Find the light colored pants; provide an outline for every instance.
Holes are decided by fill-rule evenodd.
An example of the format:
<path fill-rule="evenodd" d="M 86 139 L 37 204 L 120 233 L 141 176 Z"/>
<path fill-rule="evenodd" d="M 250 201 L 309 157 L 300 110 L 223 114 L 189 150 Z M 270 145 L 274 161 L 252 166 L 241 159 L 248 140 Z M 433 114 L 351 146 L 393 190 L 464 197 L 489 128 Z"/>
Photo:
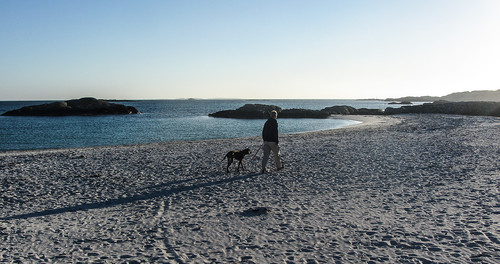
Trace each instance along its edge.
<path fill-rule="evenodd" d="M 263 147 L 264 157 L 263 155 L 262 166 L 262 170 L 265 170 L 270 154 L 271 150 L 273 152 L 276 165 L 277 169 L 281 168 L 282 166 L 280 158 L 280 149 L 279 145 L 275 142 L 272 142 L 264 141 Z"/>

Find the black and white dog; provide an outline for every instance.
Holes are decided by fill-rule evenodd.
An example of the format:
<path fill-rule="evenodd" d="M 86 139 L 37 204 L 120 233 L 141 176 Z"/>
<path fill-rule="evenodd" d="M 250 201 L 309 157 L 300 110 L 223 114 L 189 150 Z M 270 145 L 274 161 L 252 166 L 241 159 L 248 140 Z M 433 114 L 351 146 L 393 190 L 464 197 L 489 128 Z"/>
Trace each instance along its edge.
<path fill-rule="evenodd" d="M 247 155 L 251 153 L 251 150 L 247 148 L 247 149 L 242 150 L 238 150 L 230 151 L 227 153 L 223 159 L 227 158 L 228 162 L 226 169 L 226 172 L 229 172 L 229 166 L 233 163 L 233 159 L 235 159 L 239 161 L 237 171 L 239 171 L 240 167 L 241 166 L 244 171 L 245 169 L 245 168 L 243 164 L 243 158 Z"/>

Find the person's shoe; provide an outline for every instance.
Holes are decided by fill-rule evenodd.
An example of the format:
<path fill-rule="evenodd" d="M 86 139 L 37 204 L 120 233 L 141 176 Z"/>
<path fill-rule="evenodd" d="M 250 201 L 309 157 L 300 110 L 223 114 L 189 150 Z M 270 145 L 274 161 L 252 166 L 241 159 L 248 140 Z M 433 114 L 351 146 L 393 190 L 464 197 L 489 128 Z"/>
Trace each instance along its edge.
<path fill-rule="evenodd" d="M 263 169 L 259 172 L 262 174 L 266 173 L 268 171 L 265 169 Z"/>
<path fill-rule="evenodd" d="M 277 169 L 279 171 L 285 168 L 284 167 L 283 164 L 281 167 Z"/>

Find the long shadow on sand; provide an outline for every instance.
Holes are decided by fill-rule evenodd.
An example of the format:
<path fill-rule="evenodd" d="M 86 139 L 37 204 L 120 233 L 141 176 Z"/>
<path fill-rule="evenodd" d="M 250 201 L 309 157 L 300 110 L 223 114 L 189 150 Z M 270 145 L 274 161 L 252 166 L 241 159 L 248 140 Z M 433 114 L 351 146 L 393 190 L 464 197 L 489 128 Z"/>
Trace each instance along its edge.
<path fill-rule="evenodd" d="M 237 177 L 234 177 L 210 182 L 206 182 L 193 185 L 186 185 L 164 190 L 152 191 L 142 194 L 124 198 L 117 198 L 100 202 L 89 203 L 53 209 L 49 209 L 41 211 L 4 217 L 0 218 L 0 220 L 22 219 L 26 219 L 44 216 L 55 215 L 70 212 L 85 211 L 93 209 L 105 208 L 141 201 L 147 200 L 159 197 L 168 196 L 205 187 L 208 187 L 248 179 L 260 175 L 258 172 Z M 210 175 L 196 178 L 178 181 L 152 186 L 146 189 L 156 189 L 187 182 L 198 179 L 206 178 L 210 179 Z"/>

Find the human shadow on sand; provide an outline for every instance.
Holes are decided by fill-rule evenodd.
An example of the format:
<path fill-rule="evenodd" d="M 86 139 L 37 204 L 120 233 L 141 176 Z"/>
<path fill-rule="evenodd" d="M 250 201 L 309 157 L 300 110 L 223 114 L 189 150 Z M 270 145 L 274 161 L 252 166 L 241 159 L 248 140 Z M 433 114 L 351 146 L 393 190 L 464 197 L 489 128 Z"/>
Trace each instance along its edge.
<path fill-rule="evenodd" d="M 0 220 L 23 219 L 54 215 L 70 212 L 87 211 L 87 210 L 96 209 L 107 208 L 130 203 L 147 200 L 159 197 L 164 197 L 169 196 L 183 192 L 199 189 L 205 187 L 209 187 L 227 183 L 245 180 L 263 174 L 257 173 L 253 173 L 240 176 L 214 181 L 205 182 L 192 185 L 186 185 L 175 187 L 168 189 L 162 189 L 165 187 L 189 182 L 193 180 L 202 179 L 210 179 L 212 175 L 208 175 L 201 177 L 171 182 L 148 187 L 150 191 L 145 193 L 123 198 L 117 198 L 99 202 L 82 204 L 53 209 L 49 209 L 41 211 L 4 217 L 0 218 Z M 160 188 L 160 190 L 154 191 L 152 190 Z"/>

